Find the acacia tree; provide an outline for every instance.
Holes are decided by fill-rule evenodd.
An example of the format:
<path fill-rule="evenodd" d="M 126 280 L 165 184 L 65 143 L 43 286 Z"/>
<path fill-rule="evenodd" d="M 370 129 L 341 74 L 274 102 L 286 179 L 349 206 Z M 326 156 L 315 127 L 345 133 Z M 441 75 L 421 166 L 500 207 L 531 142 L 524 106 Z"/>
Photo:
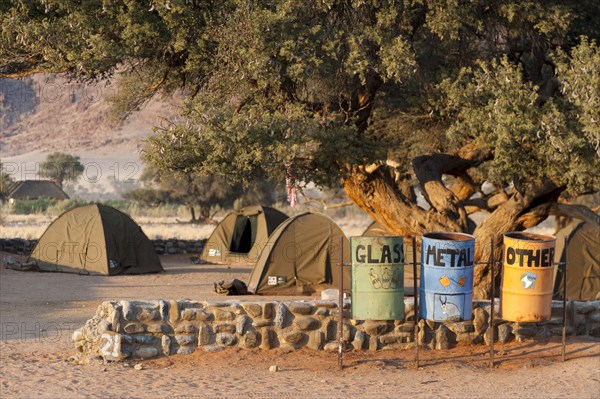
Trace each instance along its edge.
<path fill-rule="evenodd" d="M 183 136 L 182 140 L 191 139 L 185 143 L 186 151 L 179 151 L 183 143 L 181 139 L 175 147 L 170 146 L 158 150 L 150 144 L 142 154 L 142 160 L 147 164 L 140 179 L 144 182 L 147 187 L 131 191 L 125 197 L 150 205 L 158 205 L 164 203 L 173 203 L 186 205 L 190 211 L 192 223 L 203 223 L 210 219 L 213 207 L 218 204 L 224 208 L 230 208 L 238 201 L 270 205 L 275 202 L 275 187 L 271 185 L 264 179 L 255 179 L 244 186 L 233 179 L 228 179 L 221 175 L 213 173 L 205 173 L 197 171 L 197 154 L 202 153 L 202 143 L 194 140 L 192 136 Z M 164 121 L 163 125 L 155 127 L 156 137 L 163 137 L 168 135 L 173 138 L 177 136 L 181 129 L 181 125 Z M 167 167 L 162 161 L 168 162 Z"/>
<path fill-rule="evenodd" d="M 39 173 L 41 177 L 48 178 L 62 188 L 65 181 L 76 181 L 83 174 L 84 168 L 80 161 L 80 157 L 60 152 L 56 152 L 48 155 L 44 161 L 39 165 Z"/>
<path fill-rule="evenodd" d="M 37 71 L 66 72 L 83 79 L 110 76 L 119 68 L 121 81 L 128 89 L 115 102 L 128 114 L 153 95 L 183 88 L 186 95 L 184 117 L 150 138 L 146 151 L 148 161 L 162 170 L 188 169 L 203 175 L 219 174 L 235 180 L 250 181 L 260 176 L 283 180 L 290 172 L 300 184 L 311 182 L 324 187 L 342 186 L 351 200 L 394 233 L 411 236 L 434 230 L 470 232 L 477 238 L 476 260 L 486 261 L 491 256 L 489 242 L 494 239 L 498 259 L 502 233 L 534 226 L 552 214 L 571 213 L 598 223 L 596 215 L 584 207 L 567 207 L 569 196 L 598 191 L 597 171 L 600 165 L 600 80 L 598 47 L 600 7 L 597 1 L 511 1 L 345 0 L 264 2 L 259 0 L 193 1 L 161 0 L 141 3 L 133 0 L 75 1 L 15 1 L 0 4 L 2 31 L 0 38 L 0 74 L 18 76 Z M 491 275 L 488 266 L 480 265 L 475 268 L 475 297 L 488 297 Z M 489 214 L 477 227 L 469 216 L 480 209 Z M 419 187 L 428 206 L 419 205 L 415 188 Z M 483 190 L 484 182 L 494 185 L 491 190 Z"/>
<path fill-rule="evenodd" d="M 233 205 L 233 187 L 218 176 L 200 176 L 192 172 L 184 173 L 185 172 L 159 171 L 151 167 L 147 167 L 140 178 L 144 183 L 145 187 L 136 189 L 125 193 L 124 197 L 149 206 L 158 206 L 164 204 L 178 204 L 185 205 L 190 211 L 190 223 L 204 223 L 210 219 L 212 207 L 217 204 L 228 206 Z"/>
<path fill-rule="evenodd" d="M 249 187 L 244 187 L 240 184 L 232 184 L 225 179 L 218 175 L 201 175 L 192 171 L 159 170 L 150 164 L 148 164 L 139 179 L 144 183 L 144 188 L 139 188 L 125 193 L 124 197 L 149 206 L 158 206 L 164 204 L 179 204 L 187 206 L 190 212 L 190 223 L 205 223 L 211 221 L 212 213 L 217 205 L 222 208 L 230 208 L 236 205 L 236 201 L 242 201 L 246 200 L 250 203 L 258 203 L 266 205 L 270 205 L 275 202 L 273 187 L 267 185 L 263 182 L 257 182 Z"/>

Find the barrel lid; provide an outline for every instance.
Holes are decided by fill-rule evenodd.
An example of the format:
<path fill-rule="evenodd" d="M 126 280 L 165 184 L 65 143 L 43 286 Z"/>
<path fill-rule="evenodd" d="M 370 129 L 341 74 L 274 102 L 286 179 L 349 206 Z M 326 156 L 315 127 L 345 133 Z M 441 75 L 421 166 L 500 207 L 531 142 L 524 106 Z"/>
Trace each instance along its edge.
<path fill-rule="evenodd" d="M 431 240 L 448 241 L 468 241 L 475 240 L 475 237 L 472 235 L 464 233 L 452 232 L 431 232 L 423 234 L 423 237 Z"/>
<path fill-rule="evenodd" d="M 551 235 L 544 235 L 535 233 L 525 232 L 509 232 L 504 234 L 504 238 L 505 237 L 517 240 L 529 241 L 536 242 L 545 242 L 556 241 L 556 237 Z"/>

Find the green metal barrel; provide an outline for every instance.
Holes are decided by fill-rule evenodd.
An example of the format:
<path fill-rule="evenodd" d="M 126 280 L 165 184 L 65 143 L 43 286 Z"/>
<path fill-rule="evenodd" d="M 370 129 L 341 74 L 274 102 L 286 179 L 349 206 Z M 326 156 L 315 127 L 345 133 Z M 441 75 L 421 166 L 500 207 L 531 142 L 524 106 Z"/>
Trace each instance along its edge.
<path fill-rule="evenodd" d="M 404 262 L 403 237 L 397 236 L 362 236 L 360 237 L 351 237 L 352 283 L 351 291 L 352 305 L 352 318 L 356 320 L 404 320 Z"/>

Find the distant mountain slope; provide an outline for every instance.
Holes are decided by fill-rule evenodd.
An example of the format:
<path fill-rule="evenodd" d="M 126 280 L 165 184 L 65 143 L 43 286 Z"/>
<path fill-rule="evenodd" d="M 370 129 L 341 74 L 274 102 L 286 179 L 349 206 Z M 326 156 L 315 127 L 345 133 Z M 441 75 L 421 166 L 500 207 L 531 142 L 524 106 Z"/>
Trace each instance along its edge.
<path fill-rule="evenodd" d="M 152 132 L 151 127 L 159 123 L 159 117 L 175 115 L 175 107 L 160 100 L 152 100 L 141 110 L 135 113 L 122 123 L 111 123 L 108 113 L 109 105 L 103 100 L 117 89 L 114 85 L 107 85 L 105 81 L 87 85 L 69 81 L 62 76 L 38 74 L 22 79 L 0 79 L 0 156 L 9 157 L 32 152 L 45 152 L 60 151 L 72 153 L 88 152 L 100 149 L 104 152 L 130 152 L 138 150 L 143 144 L 143 140 Z"/>

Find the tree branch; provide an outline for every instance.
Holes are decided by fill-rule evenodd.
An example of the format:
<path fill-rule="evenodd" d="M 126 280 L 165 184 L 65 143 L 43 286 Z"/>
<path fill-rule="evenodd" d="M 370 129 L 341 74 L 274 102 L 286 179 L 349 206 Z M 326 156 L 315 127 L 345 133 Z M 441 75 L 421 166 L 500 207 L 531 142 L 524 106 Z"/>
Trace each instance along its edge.
<path fill-rule="evenodd" d="M 7 62 L 0 61 L 0 77 L 5 78 L 21 78 L 35 74 L 40 72 L 44 72 L 43 68 L 38 67 L 43 63 L 43 58 L 42 54 L 33 54 L 31 55 L 16 55 Z"/>
<path fill-rule="evenodd" d="M 461 202 L 462 206 L 464 206 L 468 214 L 471 214 L 480 211 L 484 211 L 491 212 L 506 202 L 509 198 L 504 190 L 498 190 L 493 192 L 486 195 L 482 195 L 480 198 L 470 198 Z"/>
<path fill-rule="evenodd" d="M 484 198 L 476 198 L 472 199 L 469 199 L 461 202 L 461 204 L 469 215 L 481 211 L 485 211 L 490 212 L 491 210 L 488 205 L 488 201 Z"/>
<path fill-rule="evenodd" d="M 340 203 L 332 204 L 322 199 L 312 197 L 306 194 L 301 187 L 296 187 L 297 190 L 301 196 L 305 198 L 304 204 L 317 203 L 323 206 L 323 209 L 333 209 L 348 206 L 354 205 L 354 202 L 350 201 L 345 201 Z M 342 196 L 337 198 L 342 198 Z"/>
<path fill-rule="evenodd" d="M 551 206 L 549 210 L 549 214 L 555 216 L 563 216 L 575 218 L 582 220 L 586 222 L 594 225 L 600 227 L 600 215 L 597 214 L 589 208 L 582 205 L 560 204 L 555 203 Z"/>
<path fill-rule="evenodd" d="M 464 177 L 467 170 L 478 165 L 491 158 L 492 154 L 488 151 L 470 144 L 460 149 L 456 154 L 434 154 L 415 157 L 412 163 L 415 173 L 424 191 L 424 197 L 437 212 L 445 215 L 457 221 L 462 227 L 462 231 L 468 231 L 468 222 L 467 213 L 459 199 L 472 195 L 471 189 L 467 188 L 464 193 L 460 193 L 460 198 L 447 188 L 442 179 L 443 175 L 461 176 L 464 184 L 475 183 Z"/>
<path fill-rule="evenodd" d="M 488 261 L 491 257 L 491 247 L 488 243 L 493 240 L 494 244 L 494 259 L 500 259 L 503 242 L 503 234 L 512 231 L 516 231 L 535 226 L 547 218 L 549 210 L 556 201 L 563 188 L 556 186 L 551 180 L 539 184 L 526 187 L 523 194 L 514 189 L 509 198 L 495 209 L 493 213 L 480 223 L 473 233 L 477 242 L 486 244 L 476 246 L 475 251 L 475 259 L 482 261 Z M 495 268 L 494 277 L 491 276 L 491 268 L 489 264 L 480 264 L 475 267 L 473 280 L 481 283 L 474 285 L 474 298 L 488 298 L 490 294 L 491 281 L 497 282 L 500 274 L 499 268 Z"/>
<path fill-rule="evenodd" d="M 468 200 L 471 196 L 477 192 L 481 192 L 479 185 L 475 183 L 471 176 L 466 173 L 461 173 L 463 174 L 458 175 L 454 181 L 450 184 L 449 189 L 459 200 L 463 201 Z"/>
<path fill-rule="evenodd" d="M 400 188 L 403 182 L 396 181 L 397 170 L 387 165 L 379 165 L 368 170 L 363 166 L 356 166 L 351 169 L 347 176 L 343 179 L 344 189 L 349 198 L 359 207 L 369 214 L 373 219 L 395 234 L 407 236 L 419 235 L 429 231 L 462 231 L 463 227 L 456 220 L 439 213 L 426 210 L 418 206 L 414 197 L 406 197 Z"/>

